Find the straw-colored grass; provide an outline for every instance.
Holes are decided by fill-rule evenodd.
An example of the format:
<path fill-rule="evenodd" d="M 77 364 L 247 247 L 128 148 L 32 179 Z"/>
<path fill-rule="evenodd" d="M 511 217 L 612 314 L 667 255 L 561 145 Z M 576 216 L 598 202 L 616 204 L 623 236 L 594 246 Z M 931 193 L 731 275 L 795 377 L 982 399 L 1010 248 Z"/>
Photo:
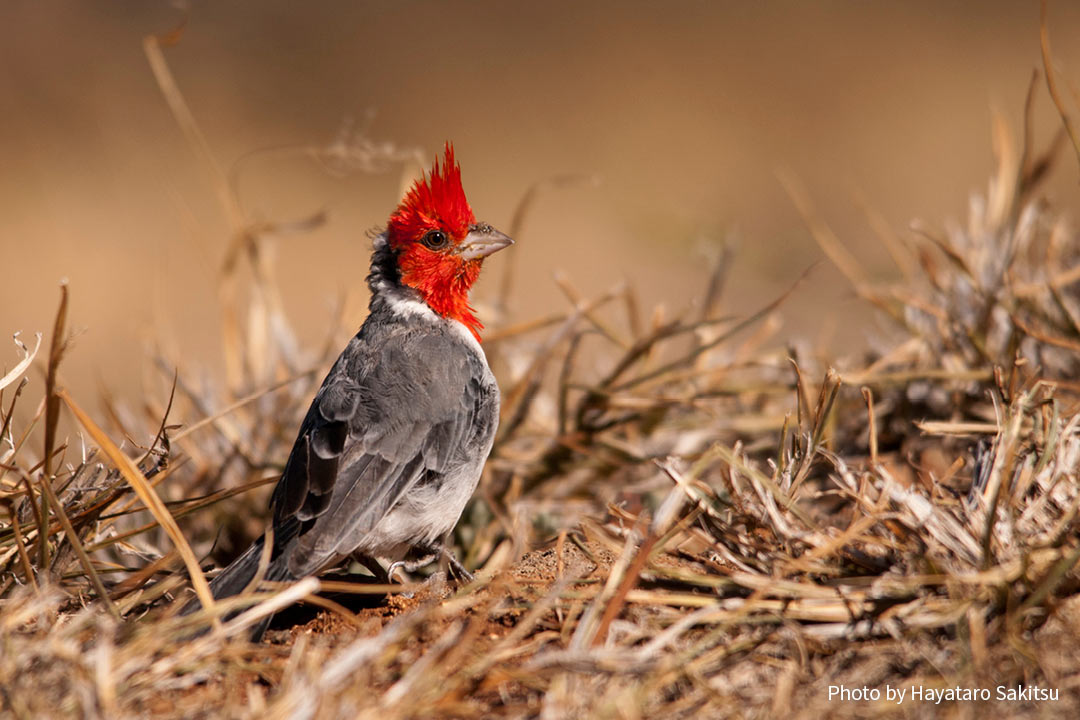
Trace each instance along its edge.
<path fill-rule="evenodd" d="M 486 351 L 504 390 L 502 426 L 480 486 L 453 537 L 476 582 L 453 587 L 438 573 L 422 584 L 386 587 L 331 575 L 212 602 L 204 579 L 264 529 L 266 499 L 335 342 L 312 354 L 297 347 L 274 285 L 272 234 L 310 227 L 269 228 L 246 221 L 209 153 L 204 156 L 232 220 L 235 244 L 221 275 L 227 376 L 217 384 L 195 382 L 193 369 L 167 366 L 139 409 L 107 397 L 102 421 L 62 387 L 66 289 L 43 370 L 48 380 L 42 397 L 29 397 L 20 380 L 40 353 L 17 343 L 17 364 L 0 382 L 0 713 L 7 716 L 323 718 L 502 717 L 861 717 L 1080 716 L 1080 291 L 1080 245 L 1075 231 L 1042 200 L 1038 189 L 1058 151 L 1036 156 L 1028 131 L 1018 148 L 1000 121 L 995 144 L 999 170 L 985 195 L 973 195 L 966 225 L 920 232 L 909 244 L 888 235 L 900 281 L 874 284 L 814 209 L 812 194 L 792 176 L 782 178 L 816 239 L 861 295 L 894 321 L 895 334 L 861 360 L 777 348 L 773 333 L 786 296 L 746 320 L 720 316 L 728 254 L 721 254 L 697 305 L 674 319 L 646 318 L 631 286 L 588 299 L 562 277 L 567 309 L 531 321 L 507 317 L 513 283 L 507 280 L 489 310 Z M 145 46 L 170 105 L 197 149 L 206 147 L 165 64 L 161 37 Z M 280 610 L 265 643 L 249 644 L 243 630 Z M 58 435 L 63 409 L 94 444 Z M 945 689 L 987 691 L 990 699 L 934 700 Z M 524 215 L 534 196 L 562 178 L 531 190 L 519 209 L 516 233 L 528 237 Z M 204 609 L 180 617 L 193 588 Z M 904 702 L 886 698 L 886 688 L 906 690 Z M 410 153 L 382 146 L 383 161 Z"/>

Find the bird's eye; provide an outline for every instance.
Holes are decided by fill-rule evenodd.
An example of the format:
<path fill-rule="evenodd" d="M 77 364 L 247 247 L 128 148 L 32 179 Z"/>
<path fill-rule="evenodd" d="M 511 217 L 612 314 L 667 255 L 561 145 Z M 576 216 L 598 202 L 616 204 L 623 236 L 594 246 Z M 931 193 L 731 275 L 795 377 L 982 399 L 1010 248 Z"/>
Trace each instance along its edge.
<path fill-rule="evenodd" d="M 439 250 L 446 247 L 449 241 L 448 236 L 442 230 L 431 230 L 422 236 L 421 241 L 426 247 L 432 250 Z"/>

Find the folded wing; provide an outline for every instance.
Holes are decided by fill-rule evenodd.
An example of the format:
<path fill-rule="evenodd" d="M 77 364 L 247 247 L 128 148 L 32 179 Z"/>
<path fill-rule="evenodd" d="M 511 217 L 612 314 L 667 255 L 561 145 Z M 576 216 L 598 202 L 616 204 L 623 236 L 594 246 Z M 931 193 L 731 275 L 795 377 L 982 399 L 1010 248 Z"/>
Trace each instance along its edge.
<path fill-rule="evenodd" d="M 372 530 L 407 491 L 421 481 L 437 480 L 455 463 L 455 453 L 463 452 L 484 422 L 476 421 L 483 404 L 483 367 L 472 353 L 455 352 L 445 335 L 410 332 L 404 329 L 373 342 L 354 339 L 329 374 L 311 406 L 274 495 L 274 524 L 282 540 L 296 536 L 287 564 L 296 575 L 313 572 L 333 556 L 353 550 L 341 544 Z"/>

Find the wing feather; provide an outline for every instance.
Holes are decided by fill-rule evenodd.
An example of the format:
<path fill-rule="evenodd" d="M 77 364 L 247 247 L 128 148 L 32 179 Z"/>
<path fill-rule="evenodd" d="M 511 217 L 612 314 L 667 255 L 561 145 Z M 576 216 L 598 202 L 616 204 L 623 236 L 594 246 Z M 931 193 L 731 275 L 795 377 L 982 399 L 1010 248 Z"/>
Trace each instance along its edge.
<path fill-rule="evenodd" d="M 274 496 L 275 526 L 298 520 L 303 524 L 289 563 L 297 572 L 312 572 L 334 553 L 351 551 L 338 545 L 371 530 L 420 479 L 444 473 L 477 430 L 476 414 L 481 405 L 483 361 L 442 334 L 412 332 L 405 328 L 365 340 L 363 330 L 348 346 L 323 383 L 305 419 Z"/>

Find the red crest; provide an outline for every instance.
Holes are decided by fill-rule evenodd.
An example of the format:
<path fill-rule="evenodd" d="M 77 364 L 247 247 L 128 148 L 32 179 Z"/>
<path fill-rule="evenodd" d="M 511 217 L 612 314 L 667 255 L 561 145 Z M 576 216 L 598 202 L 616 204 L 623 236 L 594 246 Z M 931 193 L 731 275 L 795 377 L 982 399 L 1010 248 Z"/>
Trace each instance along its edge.
<path fill-rule="evenodd" d="M 454 241 L 459 241 L 469 232 L 469 226 L 477 222 L 462 187 L 460 166 L 455 162 L 453 146 L 446 142 L 442 164 L 437 157 L 428 178 L 423 176 L 415 181 L 389 220 L 388 237 L 391 246 L 396 247 L 419 238 L 426 231 L 435 228 L 440 228 L 448 233 Z"/>

